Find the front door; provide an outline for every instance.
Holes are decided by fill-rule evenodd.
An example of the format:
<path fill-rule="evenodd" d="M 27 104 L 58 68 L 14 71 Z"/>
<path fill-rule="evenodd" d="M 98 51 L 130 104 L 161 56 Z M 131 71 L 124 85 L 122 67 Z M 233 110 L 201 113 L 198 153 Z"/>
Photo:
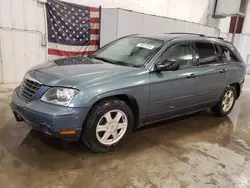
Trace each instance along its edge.
<path fill-rule="evenodd" d="M 194 100 L 194 95 L 195 79 L 193 76 L 194 71 L 196 68 L 194 65 L 194 58 L 192 46 L 189 42 L 182 43 L 176 44 L 169 48 L 165 51 L 157 62 L 163 62 L 164 60 L 175 61 L 179 64 L 179 68 L 177 70 L 167 71 L 154 71 L 150 73 L 151 84 L 150 89 L 150 95 L 149 102 L 148 115 L 147 122 L 151 122 L 157 120 L 165 119 L 187 113 L 192 109 L 192 105 Z"/>
<path fill-rule="evenodd" d="M 194 109 L 198 110 L 207 108 L 212 106 L 218 101 L 222 94 L 226 86 L 228 75 L 227 68 L 227 64 L 223 62 L 221 55 L 217 46 L 210 42 L 198 41 L 193 44 L 195 44 L 197 64 L 197 68 L 194 73 L 196 77 L 196 89 L 197 91 L 194 104 Z"/>

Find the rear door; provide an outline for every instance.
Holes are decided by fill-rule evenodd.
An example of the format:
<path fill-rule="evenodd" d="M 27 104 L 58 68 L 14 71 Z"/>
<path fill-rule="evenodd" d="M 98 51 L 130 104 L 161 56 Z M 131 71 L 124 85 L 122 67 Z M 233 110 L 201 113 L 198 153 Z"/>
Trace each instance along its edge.
<path fill-rule="evenodd" d="M 209 41 L 197 41 L 193 43 L 196 53 L 196 64 L 197 68 L 195 73 L 196 79 L 196 99 L 194 103 L 194 109 L 197 110 L 206 108 L 210 107 L 216 103 L 219 99 L 225 89 L 228 76 L 227 64 L 223 62 L 220 51 L 216 44 Z"/>

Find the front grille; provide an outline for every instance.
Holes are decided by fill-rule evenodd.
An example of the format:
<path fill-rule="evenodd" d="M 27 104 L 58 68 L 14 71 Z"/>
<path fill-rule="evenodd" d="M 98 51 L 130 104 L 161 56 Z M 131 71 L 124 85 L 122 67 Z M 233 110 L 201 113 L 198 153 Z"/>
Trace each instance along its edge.
<path fill-rule="evenodd" d="M 40 88 L 42 85 L 39 83 L 32 80 L 28 79 L 25 78 L 22 83 L 21 88 L 21 94 L 22 98 L 26 101 L 30 101 L 30 100 L 36 93 Z"/>

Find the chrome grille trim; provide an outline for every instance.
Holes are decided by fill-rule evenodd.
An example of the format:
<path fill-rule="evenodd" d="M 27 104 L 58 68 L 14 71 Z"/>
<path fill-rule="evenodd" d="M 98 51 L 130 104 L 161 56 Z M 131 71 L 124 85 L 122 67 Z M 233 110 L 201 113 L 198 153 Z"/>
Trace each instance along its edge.
<path fill-rule="evenodd" d="M 27 74 L 24 78 L 23 82 L 22 82 L 20 91 L 21 95 L 22 98 L 26 101 L 30 101 L 32 97 L 36 94 L 37 91 L 41 88 L 42 84 L 33 78 L 28 75 Z"/>

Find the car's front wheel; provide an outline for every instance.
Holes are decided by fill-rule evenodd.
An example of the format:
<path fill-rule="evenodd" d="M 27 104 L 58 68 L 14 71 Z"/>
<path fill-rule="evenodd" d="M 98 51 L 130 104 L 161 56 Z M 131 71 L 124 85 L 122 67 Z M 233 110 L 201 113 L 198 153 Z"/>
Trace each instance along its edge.
<path fill-rule="evenodd" d="M 96 152 L 107 152 L 111 150 L 113 146 L 119 143 L 122 139 L 126 133 L 130 131 L 133 125 L 133 114 L 131 110 L 127 104 L 123 101 L 116 99 L 108 99 L 110 100 L 105 100 L 101 102 L 92 108 L 90 114 L 87 118 L 84 126 L 82 134 L 82 138 L 85 144 L 92 150 Z"/>
<path fill-rule="evenodd" d="M 236 100 L 236 91 L 235 87 L 230 85 L 225 90 L 219 102 L 211 109 L 215 114 L 215 115 L 220 116 L 225 116 L 229 114 L 233 108 Z"/>

